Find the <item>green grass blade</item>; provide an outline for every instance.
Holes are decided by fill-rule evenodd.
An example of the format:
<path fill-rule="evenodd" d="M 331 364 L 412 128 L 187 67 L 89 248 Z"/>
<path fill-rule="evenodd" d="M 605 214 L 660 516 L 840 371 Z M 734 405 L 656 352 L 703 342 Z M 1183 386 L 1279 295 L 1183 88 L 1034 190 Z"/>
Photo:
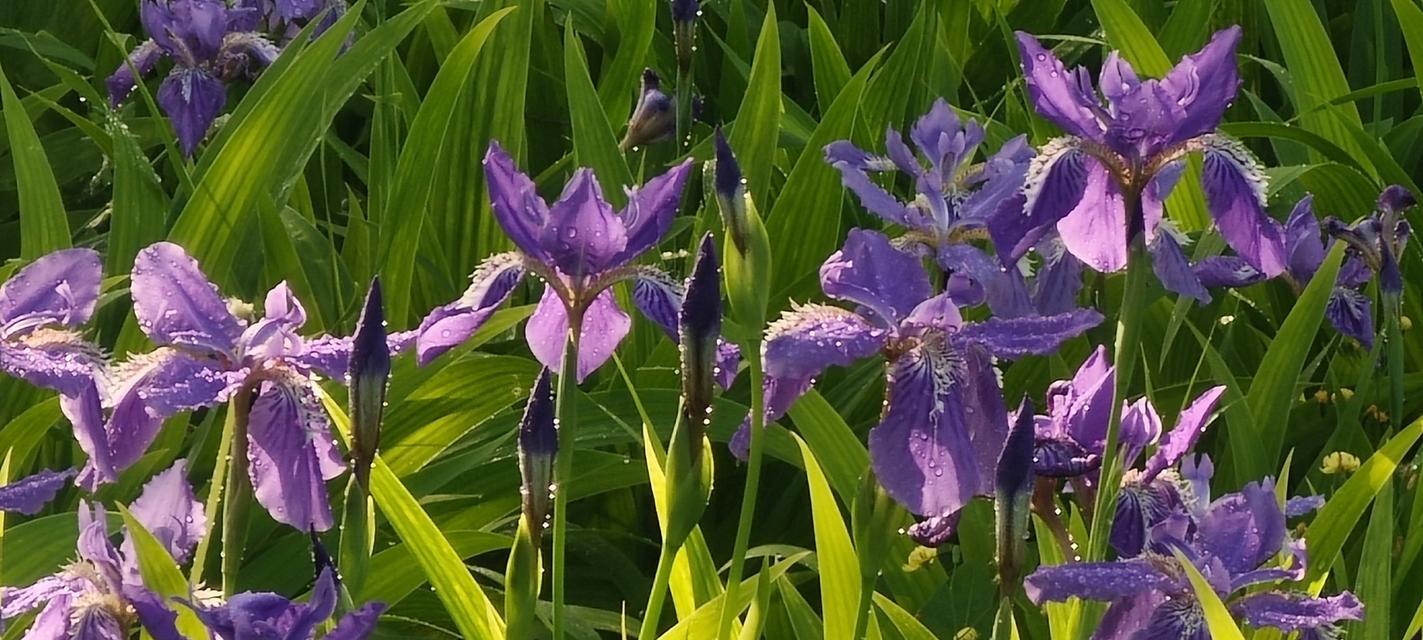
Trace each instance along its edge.
<path fill-rule="evenodd" d="M 70 231 L 66 213 L 50 162 L 28 115 L 4 71 L 0 68 L 0 96 L 3 100 L 3 117 L 14 167 L 14 174 L 19 200 L 20 236 L 21 258 L 34 259 L 53 251 L 71 246 Z"/>
<path fill-rule="evenodd" d="M 113 160 L 114 168 L 113 201 L 106 258 L 106 271 L 111 274 L 127 273 L 132 267 L 134 259 L 140 249 L 162 238 L 164 221 L 169 202 L 158 177 L 128 127 L 115 123 L 110 129 L 114 150 Z"/>
<path fill-rule="evenodd" d="M 1245 637 L 1224 604 L 1211 585 L 1189 559 L 1178 549 L 1173 548 L 1172 552 L 1188 577 L 1197 600 L 1202 608 L 1210 635 L 1215 640 L 1244 640 Z"/>
<path fill-rule="evenodd" d="M 851 71 L 827 23 L 813 7 L 807 4 L 808 26 L 808 37 L 812 60 L 813 79 L 818 102 L 821 112 L 827 111 L 851 77 Z"/>
<path fill-rule="evenodd" d="M 737 158 L 740 163 L 754 201 L 764 207 L 768 200 L 772 165 L 778 145 L 781 113 L 781 47 L 774 3 L 770 3 L 757 42 L 747 89 L 736 115 L 735 124 L 729 136 L 730 145 L 738 151 Z M 773 253 L 779 262 L 780 253 Z"/>
<path fill-rule="evenodd" d="M 136 553 L 138 566 L 145 586 L 165 601 L 174 598 L 190 598 L 189 586 L 186 579 L 165 547 L 122 505 L 117 505 Z M 192 640 L 200 640 L 208 637 L 208 630 L 191 608 L 176 604 L 170 607 L 177 615 L 177 628 L 183 636 Z"/>
<path fill-rule="evenodd" d="M 572 23 L 565 26 L 564 50 L 565 58 L 565 84 L 568 97 L 569 114 L 572 126 L 574 156 L 576 164 L 592 168 L 603 186 L 603 194 L 615 208 L 626 204 L 626 196 L 621 186 L 630 186 L 633 181 L 608 117 L 593 85 L 580 39 Z"/>
<path fill-rule="evenodd" d="M 800 446 L 809 488 L 815 533 L 816 554 L 820 577 L 821 609 L 824 613 L 826 640 L 846 639 L 851 640 L 855 627 L 861 591 L 859 561 L 851 542 L 850 535 L 825 476 L 810 447 L 796 435 L 797 442 Z"/>

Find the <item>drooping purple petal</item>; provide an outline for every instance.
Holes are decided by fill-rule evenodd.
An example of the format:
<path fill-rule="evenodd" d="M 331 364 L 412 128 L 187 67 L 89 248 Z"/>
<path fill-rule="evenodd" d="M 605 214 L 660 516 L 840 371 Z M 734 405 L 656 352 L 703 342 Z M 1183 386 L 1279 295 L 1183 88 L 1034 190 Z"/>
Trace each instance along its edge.
<path fill-rule="evenodd" d="M 1172 99 L 1185 114 L 1178 122 L 1172 141 L 1183 141 L 1215 130 L 1227 109 L 1234 100 L 1241 82 L 1235 59 L 1236 48 L 1241 38 L 1241 29 L 1237 26 L 1231 26 L 1216 33 L 1200 51 L 1185 56 L 1161 81 Z"/>
<path fill-rule="evenodd" d="M 1223 238 L 1246 262 L 1269 277 L 1275 277 L 1284 271 L 1288 263 L 1282 226 L 1265 212 L 1264 177 L 1258 162 L 1242 144 L 1234 140 L 1218 136 L 1213 138 L 1205 153 L 1202 182 L 1210 212 Z"/>
<path fill-rule="evenodd" d="M 142 42 L 129 53 L 126 59 L 106 80 L 110 108 L 117 108 L 132 91 L 139 79 L 150 74 L 165 52 L 151 39 Z"/>
<path fill-rule="evenodd" d="M 324 640 L 367 640 L 375 630 L 377 621 L 386 608 L 385 604 L 378 602 L 372 602 L 361 606 L 342 617 L 330 632 L 323 636 Z"/>
<path fill-rule="evenodd" d="M 1284 511 L 1287 518 L 1294 518 L 1306 515 L 1323 507 L 1326 501 L 1325 497 L 1321 495 L 1310 495 L 1306 496 L 1295 496 L 1288 499 L 1285 504 Z"/>
<path fill-rule="evenodd" d="M 886 372 L 886 404 L 883 419 L 869 434 L 869 453 L 876 478 L 890 496 L 912 513 L 929 516 L 950 514 L 957 511 L 976 495 L 983 482 L 980 474 L 987 472 L 979 468 L 966 425 L 962 390 L 954 383 L 951 357 L 940 348 L 930 345 L 922 345 L 901 355 L 891 362 Z"/>
<path fill-rule="evenodd" d="M 956 342 L 981 344 L 996 357 L 1016 358 L 1028 355 L 1045 355 L 1056 351 L 1062 343 L 1083 333 L 1099 324 L 1103 318 L 1099 312 L 1091 309 L 1079 309 L 1072 312 L 1050 316 L 1041 316 L 1005 319 L 993 318 L 978 323 L 968 323 L 953 337 Z"/>
<path fill-rule="evenodd" d="M 998 379 L 1000 374 L 993 363 L 992 357 L 981 347 L 969 345 L 962 352 L 962 397 L 965 409 L 965 424 L 972 442 L 978 468 L 985 472 L 980 474 L 980 483 L 976 491 L 979 495 L 990 496 L 993 490 L 992 480 L 986 470 L 996 468 L 1009 431 L 1009 418 Z"/>
<path fill-rule="evenodd" d="M 1325 315 L 1330 323 L 1339 333 L 1356 340 L 1365 349 L 1372 349 L 1375 333 L 1372 311 L 1372 301 L 1365 295 L 1353 289 L 1335 286 L 1326 304 Z"/>
<path fill-rule="evenodd" d="M 1152 528 L 1163 522 L 1180 503 L 1178 492 L 1170 483 L 1138 481 L 1127 483 L 1118 493 L 1109 541 L 1120 557 L 1135 557 L 1144 550 L 1152 534 Z"/>
<path fill-rule="evenodd" d="M 653 267 L 642 267 L 633 281 L 632 290 L 633 303 L 641 313 L 655 324 L 674 341 L 679 340 L 678 315 L 684 293 L 684 285 L 669 274 Z"/>
<path fill-rule="evenodd" d="M 64 395 L 76 395 L 95 385 L 95 380 L 102 378 L 104 364 L 99 350 L 77 334 L 66 331 L 53 330 L 32 333 L 15 339 L 0 342 L 0 372 L 26 381 L 36 386 L 57 391 Z"/>
<path fill-rule="evenodd" d="M 817 375 L 829 366 L 846 366 L 860 359 L 871 356 L 882 348 L 889 334 L 888 330 L 874 325 L 861 316 L 840 308 L 814 304 L 807 304 L 786 313 L 768 326 L 763 347 L 763 359 L 768 377 L 784 379 L 808 379 Z"/>
<path fill-rule="evenodd" d="M 1082 263 L 1066 249 L 1057 236 L 1053 235 L 1037 243 L 1043 261 L 1034 277 L 1033 288 L 1033 305 L 1039 315 L 1054 315 L 1068 312 L 1078 307 L 1077 300 L 1078 293 L 1082 287 Z"/>
<path fill-rule="evenodd" d="M 1265 281 L 1266 276 L 1237 256 L 1213 256 L 1202 259 L 1192 266 L 1192 270 L 1202 286 L 1209 288 L 1221 287 L 1242 288 Z"/>
<path fill-rule="evenodd" d="M 1154 454 L 1147 460 L 1143 473 L 1143 479 L 1148 481 L 1154 478 L 1162 471 L 1175 465 L 1191 450 L 1204 431 L 1219 399 L 1226 390 L 1226 386 L 1215 386 L 1202 393 L 1191 404 L 1181 411 L 1174 428 L 1169 432 Z"/>
<path fill-rule="evenodd" d="M 1035 315 L 1037 312 L 1029 295 L 1025 281 L 1018 269 L 1003 269 L 997 261 L 976 247 L 964 244 L 950 244 L 940 248 L 937 256 L 940 267 L 957 274 L 965 274 L 983 289 L 985 301 L 995 316 L 1008 318 Z"/>
<path fill-rule="evenodd" d="M 905 226 L 911 226 L 911 212 L 902 202 L 870 178 L 869 171 L 883 170 L 888 163 L 887 159 L 876 157 L 864 152 L 847 140 L 840 140 L 827 145 L 824 150 L 825 161 L 840 172 L 843 186 L 855 194 L 866 209 L 889 222 Z"/>
<path fill-rule="evenodd" d="M 599 293 L 584 313 L 578 355 L 577 378 L 579 382 L 611 358 L 613 352 L 630 330 L 631 318 L 619 307 L 610 289 Z M 569 328 L 568 318 L 564 305 L 552 288 L 546 288 L 538 306 L 526 325 L 526 335 L 530 349 L 538 360 L 555 373 L 561 373 L 562 359 L 568 340 Z"/>
<path fill-rule="evenodd" d="M 515 162 L 497 141 L 491 141 L 483 162 L 492 208 L 496 221 L 518 248 L 527 255 L 538 260 L 549 260 L 539 240 L 540 232 L 548 217 L 548 206 L 538 194 L 532 180 L 518 169 Z"/>
<path fill-rule="evenodd" d="M 174 128 L 180 147 L 185 155 L 192 156 L 226 103 L 226 88 L 222 81 L 202 69 L 178 66 L 173 69 L 160 86 L 156 96 L 157 101 L 167 115 Z"/>
<path fill-rule="evenodd" d="M 1013 264 L 1035 244 L 1053 229 L 1058 222 L 1078 207 L 1087 195 L 1090 173 L 1101 170 L 1099 163 L 1080 150 L 1073 139 L 1057 139 L 1047 144 L 1030 162 L 1024 181 L 1022 210 L 1000 209 L 988 222 L 988 227 L 1001 261 L 1006 265 Z"/>
<path fill-rule="evenodd" d="M 1057 223 L 1056 228 L 1068 250 L 1085 264 L 1099 272 L 1115 272 L 1125 267 L 1128 253 L 1128 227 L 1122 192 L 1107 168 L 1095 159 L 1084 159 L 1085 175 L 1080 199 Z M 1056 197 L 1045 190 L 1037 198 Z"/>
<path fill-rule="evenodd" d="M 1325 259 L 1327 247 L 1322 237 L 1319 221 L 1313 208 L 1313 195 L 1310 194 L 1301 199 L 1294 207 L 1285 225 L 1285 235 L 1289 274 L 1299 283 L 1307 283 Z"/>
<path fill-rule="evenodd" d="M 450 349 L 468 340 L 512 293 L 525 276 L 524 257 L 514 251 L 492 255 L 480 264 L 470 276 L 471 284 L 459 299 L 431 311 L 422 321 L 417 333 L 416 343 L 417 361 L 423 366 Z"/>
<path fill-rule="evenodd" d="M 1067 133 L 1086 139 L 1098 140 L 1102 137 L 1103 129 L 1098 117 L 1099 109 L 1095 95 L 1085 90 L 1077 71 L 1069 72 L 1055 55 L 1046 49 L 1032 36 L 1022 32 L 1016 32 L 1020 58 L 1029 94 L 1038 113 L 1060 127 Z"/>
<path fill-rule="evenodd" d="M 126 630 L 109 607 L 100 604 L 86 603 L 76 607 L 71 615 L 69 637 L 75 640 L 125 640 L 127 636 Z"/>
<path fill-rule="evenodd" d="M 232 315 L 217 289 L 201 271 L 196 260 L 189 256 L 181 246 L 161 241 L 138 252 L 132 273 L 130 289 L 139 326 L 156 344 L 185 347 L 231 355 L 235 352 L 236 342 L 243 329 L 239 320 Z"/>
<path fill-rule="evenodd" d="M 538 236 L 539 242 L 559 271 L 577 277 L 598 273 L 616 264 L 618 259 L 628 246 L 627 230 L 622 219 L 615 215 L 611 206 L 604 200 L 601 187 L 592 169 L 582 168 L 575 171 L 559 199 L 549 209 L 547 219 Z"/>
<path fill-rule="evenodd" d="M 679 208 L 686 182 L 691 172 L 692 160 L 688 159 L 664 173 L 647 181 L 644 185 L 629 190 L 628 203 L 618 215 L 626 230 L 626 247 L 612 259 L 612 263 L 619 264 L 630 262 L 658 243 L 666 233 Z"/>
<path fill-rule="evenodd" d="M 1167 594 L 1153 590 L 1145 590 L 1133 595 L 1118 599 L 1112 602 L 1103 616 L 1093 636 L 1093 640 L 1133 640 L 1137 632 L 1146 626 L 1156 611 L 1168 598 Z"/>
<path fill-rule="evenodd" d="M 1201 549 L 1213 557 L 1218 558 L 1231 573 L 1242 573 L 1258 568 L 1276 554 L 1283 545 L 1285 534 L 1285 517 L 1274 495 L 1273 483 L 1268 478 L 1261 483 L 1248 483 L 1240 493 L 1224 496 L 1210 505 L 1198 526 L 1197 538 Z"/>
<path fill-rule="evenodd" d="M 1184 160 L 1177 160 L 1168 163 L 1157 171 L 1148 183 L 1141 196 L 1142 230 L 1149 245 L 1156 243 L 1158 234 L 1163 231 L 1161 227 L 1164 217 L 1164 203 L 1184 173 L 1186 164 Z"/>
<path fill-rule="evenodd" d="M 14 512 L 29 515 L 37 514 L 47 503 L 53 500 L 69 478 L 73 477 L 76 473 L 74 469 L 67 469 L 62 471 L 44 470 L 0 487 L 0 511 Z"/>
<path fill-rule="evenodd" d="M 1166 290 L 1194 299 L 1201 304 L 1208 304 L 1211 300 L 1211 295 L 1191 266 L 1190 262 L 1172 233 L 1164 230 L 1157 234 L 1156 239 L 1148 246 L 1152 259 L 1153 272 Z"/>
<path fill-rule="evenodd" d="M 41 257 L 18 271 L 0 287 L 0 337 L 16 335 L 43 326 L 54 324 L 76 326 L 87 322 L 93 312 L 100 292 L 101 262 L 97 252 L 84 248 L 58 250 Z"/>
<path fill-rule="evenodd" d="M 882 326 L 893 326 L 932 293 L 928 278 L 918 258 L 894 248 L 885 236 L 876 232 L 860 229 L 851 229 L 843 248 L 831 255 L 820 268 L 820 279 L 823 291 L 829 296 L 858 304 L 871 311 Z"/>
<path fill-rule="evenodd" d="M 186 477 L 187 463 L 185 459 L 179 459 L 168 469 L 156 475 L 145 484 L 141 494 L 130 506 L 130 511 L 141 525 L 162 544 L 179 564 L 185 563 L 193 549 L 207 532 L 206 516 L 202 503 L 198 502 Z M 126 537 L 123 550 L 126 557 L 135 558 L 131 541 Z"/>
<path fill-rule="evenodd" d="M 250 412 L 249 425 L 249 471 L 256 499 L 275 520 L 304 531 L 329 529 L 333 522 L 324 481 L 334 478 L 343 466 L 330 444 L 329 426 L 311 390 L 295 380 L 265 383 Z M 324 440 L 325 446 L 317 447 L 317 439 Z"/>
<path fill-rule="evenodd" d="M 1334 625 L 1345 620 L 1362 620 L 1365 606 L 1352 593 L 1346 592 L 1330 597 L 1316 598 L 1300 593 L 1265 591 L 1244 597 L 1232 605 L 1232 610 L 1245 619 L 1250 625 L 1274 627 L 1286 632 L 1301 631 L 1313 631 L 1330 632 L 1336 631 Z M 1333 637 L 1331 633 L 1324 633 L 1317 636 L 1303 636 L 1322 638 Z"/>
<path fill-rule="evenodd" d="M 109 433 L 104 421 L 99 391 L 95 385 L 91 384 L 76 395 L 60 395 L 60 408 L 74 427 L 74 434 L 79 445 L 88 457 L 76 480 L 77 485 L 91 492 L 96 491 L 101 485 L 117 481 L 119 472 L 122 468 L 115 462 Z"/>
<path fill-rule="evenodd" d="M 810 389 L 813 384 L 813 378 L 809 376 L 790 378 L 782 378 L 767 374 L 763 380 L 764 398 L 764 424 L 769 424 L 782 417 L 793 406 L 796 401 Z M 751 423 L 748 416 L 728 443 L 728 448 L 738 459 L 743 461 L 748 460 L 751 432 Z"/>
<path fill-rule="evenodd" d="M 1038 605 L 1047 602 L 1062 602 L 1074 597 L 1089 600 L 1110 601 L 1132 596 L 1148 591 L 1159 591 L 1171 584 L 1171 580 L 1148 561 L 1138 559 L 1113 562 L 1093 562 L 1073 563 L 1041 567 L 1024 580 L 1024 590 L 1029 599 Z"/>

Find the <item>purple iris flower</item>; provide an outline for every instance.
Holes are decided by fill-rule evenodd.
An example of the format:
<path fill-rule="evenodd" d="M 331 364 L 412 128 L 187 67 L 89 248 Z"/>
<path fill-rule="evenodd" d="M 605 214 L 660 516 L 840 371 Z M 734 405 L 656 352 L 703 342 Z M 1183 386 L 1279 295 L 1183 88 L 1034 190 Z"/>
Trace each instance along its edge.
<path fill-rule="evenodd" d="M 549 206 L 536 192 L 533 181 L 517 169 L 512 158 L 495 142 L 491 144 L 484 162 L 495 217 L 519 250 L 490 256 L 471 275 L 471 284 L 460 299 L 432 310 L 418 329 L 417 358 L 422 365 L 469 338 L 510 295 L 528 272 L 546 283 L 541 300 L 526 327 L 526 337 L 533 355 L 548 369 L 560 374 L 571 312 L 583 317 L 576 375 L 580 382 L 609 359 L 631 327 L 631 319 L 619 306 L 610 287 L 619 281 L 632 280 L 634 305 L 675 341 L 679 340 L 678 315 L 684 292 L 683 284 L 656 267 L 632 263 L 661 240 L 675 216 L 691 166 L 690 159 L 638 188 L 628 189 L 628 205 L 618 213 L 603 199 L 601 187 L 590 168 L 577 169 L 558 200 Z M 725 387 L 734 379 L 739 352 L 724 341 L 719 348 L 719 380 Z"/>
<path fill-rule="evenodd" d="M 1226 387 L 1218 386 L 1206 390 L 1181 412 L 1173 429 L 1164 433 L 1161 416 L 1145 396 L 1122 407 L 1120 448 L 1122 465 L 1125 470 L 1117 500 L 1110 541 L 1119 554 L 1132 557 L 1141 551 L 1147 530 L 1171 514 L 1183 502 L 1179 491 L 1183 481 L 1174 467 L 1189 453 L 1204 431 Z M 1049 415 L 1037 417 L 1033 465 L 1039 477 L 1072 479 L 1078 496 L 1093 497 L 1103 455 L 1115 388 L 1115 367 L 1110 364 L 1105 347 L 1098 347 L 1070 380 L 1054 382 L 1048 390 Z M 1141 468 L 1133 468 L 1140 456 L 1151 446 L 1157 447 Z"/>
<path fill-rule="evenodd" d="M 284 281 L 266 295 L 263 318 L 249 325 L 233 313 L 194 260 L 178 245 L 162 242 L 138 252 L 130 287 L 139 327 L 159 348 L 152 352 L 134 357 L 118 367 L 107 430 L 111 467 L 95 467 L 93 458 L 82 477 L 94 485 L 111 481 L 146 450 L 166 418 L 179 412 L 224 403 L 242 388 L 256 396 L 249 413 L 247 448 L 250 474 L 256 498 L 276 520 L 302 530 L 326 530 L 333 524 L 324 484 L 346 469 L 314 391 L 316 373 L 342 381 L 346 378 L 353 340 L 328 336 L 307 340 L 297 333 L 306 320 L 305 311 Z M 390 336 L 390 351 L 398 353 L 410 345 L 414 333 L 408 332 Z"/>
<path fill-rule="evenodd" d="M 117 548 L 109 538 L 106 513 L 102 506 L 81 503 L 76 561 L 26 587 L 0 589 L 0 617 L 11 619 L 35 609 L 40 610 L 25 638 L 68 638 L 88 640 L 115 640 L 128 637 L 133 624 L 140 623 L 155 639 L 181 638 L 174 625 L 175 616 L 157 595 L 145 588 L 138 567 L 138 559 L 126 530 L 123 543 Z M 186 479 L 186 461 L 179 459 L 169 469 L 153 477 L 130 507 L 131 514 L 154 536 L 181 565 L 208 529 L 205 514 Z"/>
<path fill-rule="evenodd" d="M 321 567 L 310 597 L 307 602 L 295 602 L 278 594 L 267 592 L 247 592 L 238 594 L 215 606 L 188 604 L 218 640 L 313 640 L 319 627 L 331 617 L 337 604 L 339 585 L 335 569 L 328 564 Z M 369 602 L 344 615 L 331 630 L 322 636 L 326 640 L 364 640 L 374 633 L 379 615 L 387 608 L 382 602 Z"/>
<path fill-rule="evenodd" d="M 1071 563 L 1040 568 L 1025 579 L 1025 592 L 1033 602 L 1063 601 L 1074 597 L 1111 603 L 1093 637 L 1102 640 L 1137 638 L 1203 640 L 1210 638 L 1200 606 L 1183 570 L 1170 550 L 1179 549 L 1205 577 L 1234 614 L 1252 626 L 1277 628 L 1287 633 L 1300 630 L 1303 638 L 1336 638 L 1340 621 L 1362 619 L 1363 605 L 1348 591 L 1332 597 L 1318 598 L 1268 584 L 1302 579 L 1305 560 L 1303 544 L 1289 539 L 1285 514 L 1277 500 L 1271 479 L 1262 482 L 1248 484 L 1242 493 L 1230 494 L 1208 504 L 1206 496 L 1198 496 L 1198 509 L 1178 511 L 1149 529 L 1146 549 L 1141 555 L 1113 562 Z M 1275 556 L 1286 549 L 1291 557 L 1288 566 L 1281 566 Z"/>
<path fill-rule="evenodd" d="M 64 249 L 41 257 L 18 271 L 0 287 L 0 372 L 58 392 L 62 411 L 72 424 L 78 442 L 91 459 L 105 460 L 101 384 L 106 366 L 102 353 L 76 330 L 92 317 L 100 291 L 102 277 L 100 256 L 91 249 Z"/>
<path fill-rule="evenodd" d="M 1346 242 L 1379 278 L 1379 287 L 1382 294 L 1396 298 L 1402 293 L 1403 284 L 1399 261 L 1411 234 L 1411 226 L 1402 216 L 1403 212 L 1417 204 L 1413 194 L 1402 186 L 1392 185 L 1384 190 L 1380 196 L 1374 213 L 1350 226 L 1335 218 L 1326 219 L 1324 225 L 1329 234 Z"/>
<path fill-rule="evenodd" d="M 890 496 L 912 512 L 930 518 L 921 528 L 926 539 L 947 537 L 944 527 L 972 497 L 993 495 L 995 469 L 1009 426 L 992 358 L 1052 353 L 1061 343 L 1098 324 L 1103 316 L 1089 308 L 1047 317 L 994 318 L 981 322 L 965 322 L 949 293 L 935 295 L 919 258 L 895 248 L 889 239 L 877 232 L 853 229 L 843 248 L 830 256 L 820 269 L 821 288 L 828 296 L 857 305 L 855 311 L 823 304 L 806 304 L 784 314 L 767 328 L 763 349 L 767 423 L 779 418 L 814 384 L 814 377 L 831 365 L 843 366 L 882 353 L 887 360 L 885 404 L 880 424 L 869 433 L 869 450 L 875 474 Z M 745 424 L 731 444 L 742 458 L 749 439 L 749 426 Z"/>
<path fill-rule="evenodd" d="M 857 195 L 864 207 L 885 220 L 908 230 L 898 241 L 928 253 L 950 276 L 946 288 L 959 306 L 973 306 L 986 301 L 996 316 L 1009 317 L 1035 314 L 1035 307 L 1020 272 L 1005 268 L 970 242 L 991 237 L 1005 265 L 1014 266 L 1026 249 L 1016 246 L 1022 234 L 1015 218 L 1021 218 L 1023 199 L 1021 190 L 1033 152 L 1023 136 L 1014 137 L 981 164 L 970 164 L 986 133 L 977 120 L 961 120 L 945 100 L 939 98 L 909 131 L 909 138 L 918 151 L 918 158 L 898 130 L 887 129 L 885 142 L 886 156 L 873 155 L 845 139 L 826 146 L 825 160 L 841 172 L 843 184 Z M 897 171 L 907 175 L 913 181 L 915 198 L 908 202 L 902 201 L 874 181 L 871 174 Z M 1044 268 L 1069 270 L 1076 276 L 1076 260 L 1064 252 L 1057 252 Z"/>
<path fill-rule="evenodd" d="M 1069 134 L 1048 143 L 1032 161 L 1024 187 L 1026 202 L 1020 224 L 1026 242 L 1054 227 L 1068 250 L 1096 271 L 1115 272 L 1126 266 L 1130 245 L 1139 234 L 1150 251 L 1155 272 L 1166 289 L 1204 301 L 1210 297 L 1192 273 L 1178 240 L 1163 221 L 1163 201 L 1182 175 L 1186 155 L 1200 152 L 1204 157 L 1203 185 L 1209 210 L 1223 238 L 1249 265 L 1271 277 L 1285 271 L 1286 261 L 1282 227 L 1265 212 L 1265 177 L 1258 162 L 1240 142 L 1215 132 L 1241 83 L 1234 60 L 1241 29 L 1233 27 L 1218 32 L 1201 51 L 1184 57 L 1163 79 L 1143 79 L 1114 51 L 1105 61 L 1096 88 L 1086 68 L 1069 68 L 1028 33 L 1017 34 L 1028 91 L 1038 112 Z"/>
<path fill-rule="evenodd" d="M 128 96 L 141 76 L 151 73 L 160 59 L 169 57 L 175 65 L 159 88 L 156 98 L 172 122 L 184 154 L 190 157 L 226 104 L 226 84 L 239 77 L 250 75 L 257 67 L 270 65 L 280 53 L 277 47 L 255 30 L 258 14 L 254 6 L 229 6 L 222 0 L 143 0 L 140 10 L 141 22 L 151 38 L 137 46 L 107 80 L 111 106 L 116 107 Z"/>

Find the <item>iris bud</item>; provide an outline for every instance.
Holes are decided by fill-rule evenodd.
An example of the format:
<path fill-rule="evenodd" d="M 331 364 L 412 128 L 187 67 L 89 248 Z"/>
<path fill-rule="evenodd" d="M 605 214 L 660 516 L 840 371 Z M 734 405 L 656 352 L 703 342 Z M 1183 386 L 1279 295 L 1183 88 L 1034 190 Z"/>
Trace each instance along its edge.
<path fill-rule="evenodd" d="M 372 280 L 354 336 L 348 371 L 349 379 L 349 404 L 351 408 L 353 437 L 351 451 L 354 462 L 354 472 L 361 486 L 368 489 L 370 469 L 379 446 L 380 429 L 391 366 L 391 356 L 387 341 L 380 280 L 377 276 Z"/>

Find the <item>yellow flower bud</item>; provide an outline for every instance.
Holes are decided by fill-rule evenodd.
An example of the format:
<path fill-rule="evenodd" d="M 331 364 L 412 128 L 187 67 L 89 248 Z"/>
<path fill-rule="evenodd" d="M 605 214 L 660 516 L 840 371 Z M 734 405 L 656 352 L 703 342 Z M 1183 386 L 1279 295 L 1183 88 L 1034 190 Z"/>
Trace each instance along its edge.
<path fill-rule="evenodd" d="M 1350 453 L 1342 451 L 1335 451 L 1325 456 L 1321 469 L 1322 473 L 1328 475 L 1341 474 L 1339 473 L 1348 474 L 1357 470 L 1360 465 L 1360 461 L 1358 457 Z"/>

